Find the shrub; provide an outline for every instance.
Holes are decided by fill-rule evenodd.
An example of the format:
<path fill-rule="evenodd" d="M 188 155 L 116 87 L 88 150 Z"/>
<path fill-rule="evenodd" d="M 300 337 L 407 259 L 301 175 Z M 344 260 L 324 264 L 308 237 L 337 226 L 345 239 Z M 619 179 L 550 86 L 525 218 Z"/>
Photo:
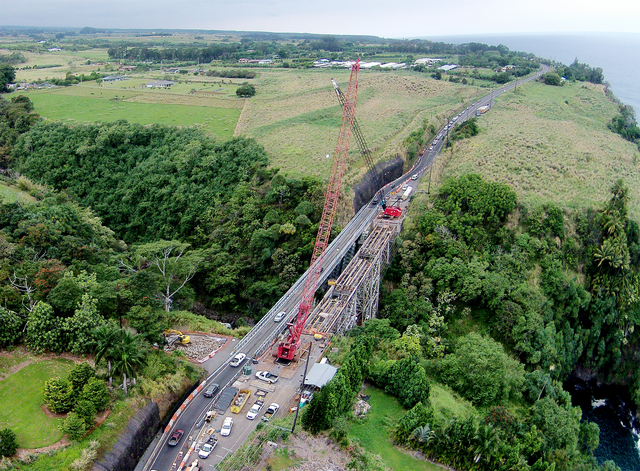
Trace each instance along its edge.
<path fill-rule="evenodd" d="M 67 435 L 70 440 L 75 441 L 81 440 L 87 430 L 87 425 L 84 419 L 78 414 L 74 412 L 70 412 L 67 417 L 62 423 L 60 427 L 63 432 Z"/>
<path fill-rule="evenodd" d="M 5 429 L 0 430 L 0 456 L 10 456 L 15 454 L 17 449 L 17 438 L 15 432 L 14 432 L 8 428 L 3 428 Z"/>
<path fill-rule="evenodd" d="M 44 401 L 49 410 L 55 413 L 63 413 L 69 411 L 73 408 L 74 398 L 73 388 L 70 382 L 66 379 L 55 377 L 45 382 L 43 391 Z"/>
<path fill-rule="evenodd" d="M 89 379 L 88 383 L 84 385 L 82 392 L 80 396 L 80 400 L 87 400 L 91 402 L 95 408 L 95 411 L 101 411 L 107 408 L 110 398 L 106 384 L 100 379 L 94 377 Z"/>

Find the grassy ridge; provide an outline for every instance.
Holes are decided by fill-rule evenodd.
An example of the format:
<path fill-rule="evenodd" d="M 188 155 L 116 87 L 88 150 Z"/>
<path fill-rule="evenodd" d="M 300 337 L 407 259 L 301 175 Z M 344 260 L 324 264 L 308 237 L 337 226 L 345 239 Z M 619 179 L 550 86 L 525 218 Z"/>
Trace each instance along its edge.
<path fill-rule="evenodd" d="M 505 182 L 516 190 L 521 201 L 534 204 L 551 201 L 561 202 L 564 207 L 577 209 L 596 206 L 608 199 L 610 186 L 619 178 L 623 178 L 630 189 L 630 215 L 637 220 L 640 216 L 640 177 L 637 147 L 611 132 L 606 126 L 617 112 L 617 106 L 604 95 L 602 87 L 585 83 L 568 83 L 561 87 L 548 86 L 538 83 L 530 83 L 496 99 L 493 109 L 478 120 L 481 130 L 478 136 L 458 142 L 443 173 L 443 178 L 457 176 L 470 172 L 478 173 L 490 180 Z"/>

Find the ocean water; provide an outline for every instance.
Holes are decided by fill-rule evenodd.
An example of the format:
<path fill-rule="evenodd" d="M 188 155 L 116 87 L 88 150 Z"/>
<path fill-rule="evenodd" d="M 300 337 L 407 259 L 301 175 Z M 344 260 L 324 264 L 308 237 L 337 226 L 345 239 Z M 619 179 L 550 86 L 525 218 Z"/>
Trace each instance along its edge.
<path fill-rule="evenodd" d="M 610 83 L 612 92 L 624 103 L 633 106 L 636 116 L 640 116 L 640 33 L 528 33 L 526 34 L 465 35 L 428 37 L 424 39 L 454 43 L 478 42 L 493 45 L 502 44 L 515 51 L 531 52 L 540 57 L 555 60 L 570 65 L 576 58 L 582 63 L 586 63 L 593 67 L 601 67 L 604 72 L 605 80 Z"/>

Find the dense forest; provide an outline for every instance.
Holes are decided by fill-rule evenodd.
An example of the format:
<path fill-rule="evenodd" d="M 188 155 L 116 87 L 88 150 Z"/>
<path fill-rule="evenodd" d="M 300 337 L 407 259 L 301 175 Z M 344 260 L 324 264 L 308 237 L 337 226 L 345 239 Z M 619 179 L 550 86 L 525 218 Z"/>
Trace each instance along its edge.
<path fill-rule="evenodd" d="M 488 182 L 473 174 L 443 183 L 429 210 L 419 211 L 385 280 L 379 317 L 350 332 L 348 355 L 336 359 L 341 365 L 337 376 L 314 398 L 301 421 L 311 431 L 330 429 L 339 435 L 342 419 L 364 378 L 396 397 L 409 412 L 395 424 L 395 440 L 462 470 L 472 469 L 571 470 L 617 469 L 611 461 L 599 466 L 591 454 L 598 444 L 598 425 L 581 420 L 581 413 L 561 384 L 573 372 L 607 381 L 629 384 L 636 403 L 640 403 L 640 376 L 635 364 L 639 338 L 635 328 L 640 322 L 640 306 L 638 302 L 640 244 L 638 224 L 627 217 L 628 190 L 620 180 L 612 187 L 610 201 L 602 208 L 567 215 L 553 203 L 530 209 L 519 204 L 514 191 L 504 184 Z M 475 405 L 477 414 L 468 418 L 435 416 L 429 401 L 430 382 L 444 383 Z"/>

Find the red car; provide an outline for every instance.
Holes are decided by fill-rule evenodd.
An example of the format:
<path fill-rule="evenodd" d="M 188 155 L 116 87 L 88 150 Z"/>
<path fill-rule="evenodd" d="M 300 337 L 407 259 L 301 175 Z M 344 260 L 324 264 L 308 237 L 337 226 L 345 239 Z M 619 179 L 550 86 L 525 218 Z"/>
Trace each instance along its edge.
<path fill-rule="evenodd" d="M 184 433 L 184 431 L 182 430 L 176 430 L 171 436 L 168 442 L 169 447 L 170 446 L 175 446 L 178 444 Z"/>

